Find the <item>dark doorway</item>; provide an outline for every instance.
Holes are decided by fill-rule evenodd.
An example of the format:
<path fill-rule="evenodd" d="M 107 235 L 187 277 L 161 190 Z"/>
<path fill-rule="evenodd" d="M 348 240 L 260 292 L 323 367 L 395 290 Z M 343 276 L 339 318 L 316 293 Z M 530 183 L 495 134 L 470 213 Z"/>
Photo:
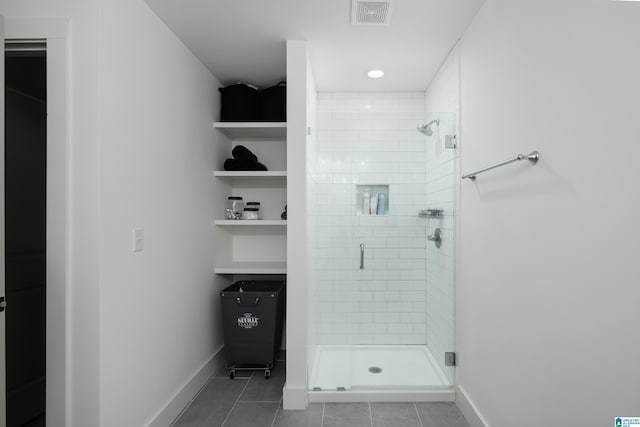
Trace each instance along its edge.
<path fill-rule="evenodd" d="M 6 311 L 6 365 L 7 427 L 45 426 L 46 344 L 46 167 L 47 163 L 46 124 L 46 51 L 6 51 L 5 61 L 5 202 L 6 298 L 9 306 Z"/>

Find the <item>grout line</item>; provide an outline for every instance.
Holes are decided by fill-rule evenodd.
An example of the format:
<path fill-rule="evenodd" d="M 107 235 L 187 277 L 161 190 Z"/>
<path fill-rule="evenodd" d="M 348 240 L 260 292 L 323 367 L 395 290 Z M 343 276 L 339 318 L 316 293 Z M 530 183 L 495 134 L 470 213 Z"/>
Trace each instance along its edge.
<path fill-rule="evenodd" d="M 326 403 L 324 401 L 323 403 L 322 413 L 321 422 L 321 427 L 324 427 L 324 419 Z"/>
<path fill-rule="evenodd" d="M 240 398 L 246 389 L 250 381 L 247 381 L 239 395 L 234 404 L 227 414 L 227 415 L 221 424 L 221 427 L 223 427 L 229 418 L 231 414 L 236 407 L 238 403 L 240 400 Z M 249 378 L 253 378 L 255 371 L 253 371 L 251 377 Z"/>
<path fill-rule="evenodd" d="M 282 397 L 278 403 L 278 406 L 273 418 L 271 425 L 271 427 L 274 427 L 279 411 L 280 413 L 280 408 L 282 403 Z"/>
<path fill-rule="evenodd" d="M 424 425 L 420 416 L 420 414 L 417 408 L 417 406 L 415 402 L 413 402 L 413 405 L 419 420 L 420 424 L 421 427 L 424 427 Z"/>
<path fill-rule="evenodd" d="M 370 418 L 371 427 L 373 427 L 373 420 L 372 413 L 371 404 L 369 401 L 368 405 Z"/>

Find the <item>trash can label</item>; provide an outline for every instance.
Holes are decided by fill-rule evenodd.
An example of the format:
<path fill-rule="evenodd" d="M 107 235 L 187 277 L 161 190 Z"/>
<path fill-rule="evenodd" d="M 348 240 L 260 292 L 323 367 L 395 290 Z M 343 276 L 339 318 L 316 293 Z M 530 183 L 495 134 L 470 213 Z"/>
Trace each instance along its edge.
<path fill-rule="evenodd" d="M 242 317 L 238 317 L 237 321 L 238 325 L 238 327 L 241 327 L 246 329 L 250 329 L 259 325 L 259 318 L 255 316 L 254 317 L 252 313 L 244 313 Z"/>

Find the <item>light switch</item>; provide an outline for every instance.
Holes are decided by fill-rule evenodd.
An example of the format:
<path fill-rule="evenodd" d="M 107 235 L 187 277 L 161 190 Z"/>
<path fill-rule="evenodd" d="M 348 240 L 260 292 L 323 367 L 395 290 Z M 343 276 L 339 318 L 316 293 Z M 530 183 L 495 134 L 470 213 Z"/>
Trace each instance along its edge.
<path fill-rule="evenodd" d="M 140 228 L 137 228 L 133 230 L 133 251 L 135 252 L 142 251 L 144 248 L 144 230 Z"/>

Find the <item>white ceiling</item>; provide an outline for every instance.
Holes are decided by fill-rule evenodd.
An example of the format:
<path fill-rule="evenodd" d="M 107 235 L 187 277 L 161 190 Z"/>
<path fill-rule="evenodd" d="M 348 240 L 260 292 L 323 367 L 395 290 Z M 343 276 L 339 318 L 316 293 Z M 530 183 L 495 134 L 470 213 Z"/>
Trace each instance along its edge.
<path fill-rule="evenodd" d="M 224 85 L 241 81 L 265 87 L 286 79 L 286 40 L 307 40 L 315 79 L 319 91 L 424 91 L 452 47 L 461 36 L 484 0 L 392 0 L 393 8 L 390 26 L 354 26 L 350 24 L 351 0 L 146 0 L 150 7 L 195 54 Z M 386 73 L 382 79 L 373 80 L 365 76 L 370 69 L 382 69 Z"/>

